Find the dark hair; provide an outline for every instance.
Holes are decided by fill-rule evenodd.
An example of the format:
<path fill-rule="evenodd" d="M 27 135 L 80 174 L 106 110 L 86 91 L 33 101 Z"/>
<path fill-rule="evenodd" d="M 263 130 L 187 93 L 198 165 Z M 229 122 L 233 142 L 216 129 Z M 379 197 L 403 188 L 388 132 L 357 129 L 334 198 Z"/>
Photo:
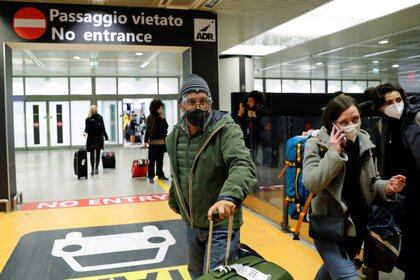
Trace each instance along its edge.
<path fill-rule="evenodd" d="M 342 91 L 337 91 L 333 93 L 332 96 L 335 97 L 342 95 L 344 95 L 346 94 Z"/>
<path fill-rule="evenodd" d="M 345 95 L 340 95 L 329 101 L 329 102 L 325 108 L 324 113 L 323 111 L 322 118 L 323 126 L 327 129 L 328 133 L 331 133 L 332 127 L 332 123 L 338 119 L 342 113 L 352 106 L 352 105 L 356 107 L 360 114 L 360 110 L 357 101 L 353 98 L 349 96 Z"/>
<path fill-rule="evenodd" d="M 260 105 L 264 105 L 265 101 L 265 97 L 264 93 L 261 92 L 256 90 L 253 90 L 248 94 L 248 98 L 253 98 L 256 104 L 257 102 Z"/>
<path fill-rule="evenodd" d="M 154 136 L 156 131 L 156 118 L 157 118 L 159 114 L 157 111 L 158 111 L 160 107 L 164 107 L 164 105 L 162 101 L 158 99 L 153 99 L 150 104 L 149 108 L 150 114 L 147 119 L 146 122 L 149 127 L 147 128 L 150 129 L 150 136 Z"/>
<path fill-rule="evenodd" d="M 157 110 L 158 112 L 159 108 L 163 106 L 164 108 L 164 105 L 162 101 L 158 99 L 153 99 L 150 104 L 149 108 L 150 114 L 157 115 L 158 115 Z"/>
<path fill-rule="evenodd" d="M 375 87 L 370 87 L 366 89 L 363 94 L 363 101 L 371 101 L 373 100 L 373 96 L 375 92 Z"/>
<path fill-rule="evenodd" d="M 397 83 L 385 83 L 380 85 L 375 88 L 375 91 L 372 97 L 373 102 L 375 103 L 375 107 L 378 109 L 384 105 L 386 101 L 384 96 L 389 93 L 395 91 L 399 92 L 404 103 L 407 104 L 407 98 L 404 89 Z"/>

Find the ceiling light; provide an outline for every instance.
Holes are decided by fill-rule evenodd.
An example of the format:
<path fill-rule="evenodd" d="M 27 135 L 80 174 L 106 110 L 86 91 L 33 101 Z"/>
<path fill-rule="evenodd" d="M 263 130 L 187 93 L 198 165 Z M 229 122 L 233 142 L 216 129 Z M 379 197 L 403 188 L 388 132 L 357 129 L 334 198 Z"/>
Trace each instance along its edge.
<path fill-rule="evenodd" d="M 264 46 L 262 43 L 272 41 L 277 43 L 270 48 L 278 47 L 278 51 L 301 44 L 314 39 L 338 32 L 345 29 L 376 19 L 419 4 L 420 0 L 410 0 L 388 1 L 386 5 L 383 4 L 383 0 L 372 0 L 368 1 L 362 0 L 333 0 L 311 11 L 271 29 L 242 43 L 241 45 L 256 45 L 255 41 Z M 251 55 L 251 53 L 246 53 L 242 52 L 243 55 Z"/>
<path fill-rule="evenodd" d="M 346 71 L 354 69 L 352 68 L 354 67 L 350 67 L 348 68 L 341 69 L 339 70 L 335 70 L 338 72 Z"/>
<path fill-rule="evenodd" d="M 380 62 L 376 60 L 371 62 L 374 64 L 378 64 Z"/>
<path fill-rule="evenodd" d="M 283 46 L 274 46 L 254 45 L 237 45 L 233 47 L 221 53 L 221 54 L 226 55 L 246 55 L 259 56 L 263 56 L 280 51 L 280 50 L 286 48 Z"/>
<path fill-rule="evenodd" d="M 319 66 L 322 65 L 324 64 L 321 62 L 318 62 L 315 64 Z"/>
<path fill-rule="evenodd" d="M 345 47 L 340 47 L 338 48 L 337 48 L 327 51 L 315 54 L 317 56 L 328 54 L 339 51 L 345 49 Z"/>
<path fill-rule="evenodd" d="M 79 56 L 73 56 L 73 59 L 78 60 L 82 58 Z"/>
<path fill-rule="evenodd" d="M 379 69 L 377 68 L 373 68 L 372 71 L 373 74 L 378 75 L 379 73 Z"/>
<path fill-rule="evenodd" d="M 142 56 L 144 54 L 141 52 L 136 52 L 136 54 L 135 52 L 136 56 Z"/>
<path fill-rule="evenodd" d="M 142 69 L 146 67 L 151 63 L 153 59 L 157 57 L 160 53 L 161 52 L 154 52 L 149 58 L 140 65 L 140 69 L 141 67 Z"/>
<path fill-rule="evenodd" d="M 382 40 L 377 43 L 381 44 L 388 44 L 389 42 L 389 40 Z"/>
<path fill-rule="evenodd" d="M 389 50 L 388 50 L 380 52 L 373 53 L 362 56 L 364 57 L 368 57 L 375 56 L 383 54 L 397 51 L 397 49 L 391 49 Z"/>
<path fill-rule="evenodd" d="M 92 2 L 92 4 L 104 4 L 105 2 L 105 0 L 91 0 Z"/>
<path fill-rule="evenodd" d="M 415 55 L 413 56 L 407 57 L 407 59 L 420 58 L 420 55 Z"/>
<path fill-rule="evenodd" d="M 398 68 L 400 66 L 397 64 L 392 65 L 393 68 Z"/>
<path fill-rule="evenodd" d="M 40 61 L 32 51 L 27 49 L 22 49 L 22 50 L 33 62 L 34 63 L 39 67 L 43 69 L 45 69 L 46 68 L 44 64 Z"/>

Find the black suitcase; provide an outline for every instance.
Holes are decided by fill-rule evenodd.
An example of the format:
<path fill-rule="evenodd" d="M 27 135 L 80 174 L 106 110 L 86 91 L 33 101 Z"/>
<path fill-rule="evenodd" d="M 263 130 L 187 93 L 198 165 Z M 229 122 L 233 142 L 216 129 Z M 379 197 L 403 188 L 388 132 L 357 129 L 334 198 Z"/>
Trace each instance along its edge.
<path fill-rule="evenodd" d="M 76 151 L 74 155 L 74 171 L 76 176 L 77 174 L 78 179 L 82 178 L 86 178 L 88 177 L 87 158 L 87 151 L 84 149 L 80 149 Z"/>
<path fill-rule="evenodd" d="M 102 164 L 104 169 L 108 169 L 109 168 L 115 169 L 116 168 L 116 164 L 115 153 L 112 151 L 105 151 L 103 152 L 102 153 Z"/>

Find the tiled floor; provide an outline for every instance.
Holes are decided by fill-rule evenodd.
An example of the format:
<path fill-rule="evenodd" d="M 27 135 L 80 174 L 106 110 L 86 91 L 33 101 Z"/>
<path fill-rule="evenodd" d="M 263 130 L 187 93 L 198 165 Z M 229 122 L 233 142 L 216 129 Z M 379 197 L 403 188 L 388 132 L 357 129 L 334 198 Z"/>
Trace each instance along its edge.
<path fill-rule="evenodd" d="M 73 156 L 74 150 L 61 150 L 16 152 L 16 159 L 18 190 L 23 192 L 25 202 L 34 201 L 60 200 L 152 194 L 158 194 L 167 192 L 169 186 L 160 181 L 155 184 L 148 184 L 145 179 L 131 179 L 131 162 L 139 157 L 143 158 L 147 155 L 136 146 L 132 148 L 113 148 L 116 154 L 116 169 L 103 171 L 100 167 L 100 173 L 85 180 L 78 180 L 73 171 Z M 166 202 L 104 206 L 99 206 L 52 210 L 22 211 L 9 214 L 0 213 L 0 260 L 0 271 L 7 261 L 11 253 L 21 237 L 28 233 L 36 231 L 124 224 L 179 219 L 168 208 Z M 291 237 L 249 211 L 245 211 L 245 223 L 242 230 L 241 237 L 242 241 L 258 251 L 265 257 L 285 267 L 296 279 L 308 280 L 313 278 L 321 261 L 316 251 L 301 242 L 293 241 Z M 381 274 L 380 280 L 398 280 L 403 279 L 403 274 L 397 270 L 390 274 Z M 260 192 L 272 198 L 280 198 L 279 191 Z M 169 161 L 165 158 L 164 171 L 169 176 Z"/>
<path fill-rule="evenodd" d="M 25 202 L 34 201 L 59 200 L 102 197 L 123 196 L 141 194 L 152 194 L 163 192 L 157 185 L 147 183 L 145 179 L 138 178 L 134 179 L 131 178 L 131 166 L 133 159 L 146 158 L 146 152 L 137 146 L 132 148 L 112 148 L 116 155 L 116 170 L 108 169 L 104 171 L 100 163 L 99 174 L 94 176 L 89 175 L 88 179 L 78 180 L 73 171 L 73 159 L 74 149 L 70 150 L 16 151 L 16 160 L 17 190 L 23 192 Z M 169 175 L 169 163 L 167 158 L 165 158 L 164 169 L 165 173 Z"/>

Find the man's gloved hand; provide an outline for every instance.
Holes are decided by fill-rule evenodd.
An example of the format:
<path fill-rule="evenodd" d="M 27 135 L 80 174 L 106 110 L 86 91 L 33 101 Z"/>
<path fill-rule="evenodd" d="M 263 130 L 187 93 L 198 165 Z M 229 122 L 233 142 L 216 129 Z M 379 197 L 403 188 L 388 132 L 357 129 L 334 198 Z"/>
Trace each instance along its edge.
<path fill-rule="evenodd" d="M 234 203 L 230 201 L 224 200 L 219 200 L 221 201 L 217 201 L 213 206 L 211 206 L 208 212 L 208 217 L 209 221 L 213 220 L 213 216 L 212 214 L 217 210 L 219 214 L 219 220 L 223 220 L 225 217 L 229 217 L 233 215 L 236 207 Z"/>

